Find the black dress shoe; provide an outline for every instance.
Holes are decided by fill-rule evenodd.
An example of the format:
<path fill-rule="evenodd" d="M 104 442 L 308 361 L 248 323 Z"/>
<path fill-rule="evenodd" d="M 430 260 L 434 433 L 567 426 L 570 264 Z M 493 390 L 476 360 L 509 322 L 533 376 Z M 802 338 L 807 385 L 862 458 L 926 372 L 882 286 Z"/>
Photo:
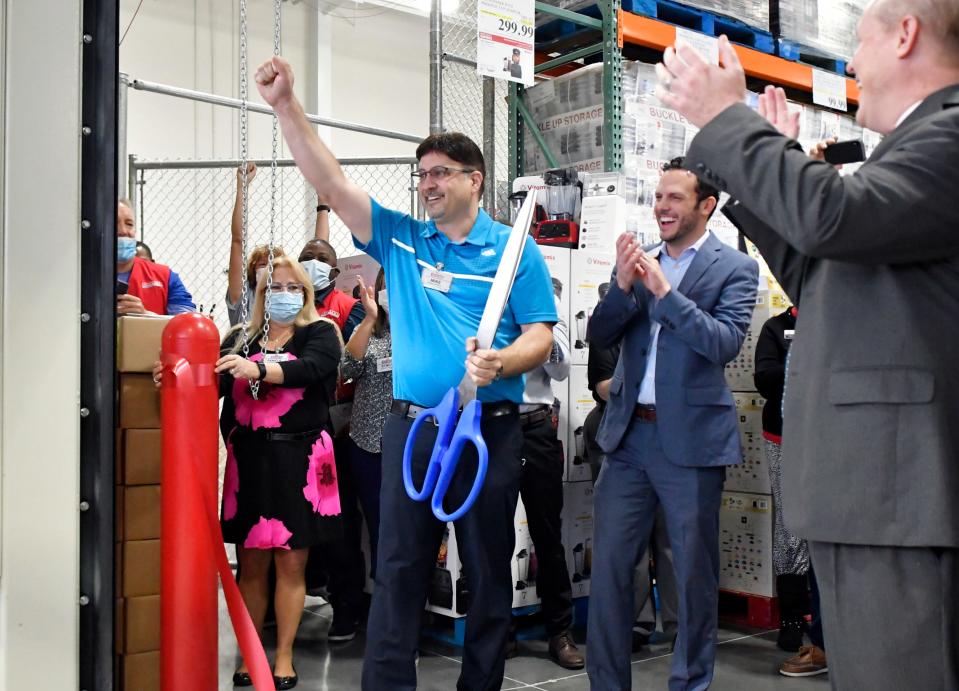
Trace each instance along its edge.
<path fill-rule="evenodd" d="M 296 673 L 295 667 L 293 668 L 294 674 L 293 676 L 281 677 L 274 675 L 273 679 L 276 690 L 279 691 L 296 687 L 298 680 Z"/>
<path fill-rule="evenodd" d="M 246 672 L 235 672 L 233 675 L 232 680 L 234 687 L 248 687 L 253 686 L 253 683 L 250 674 Z"/>

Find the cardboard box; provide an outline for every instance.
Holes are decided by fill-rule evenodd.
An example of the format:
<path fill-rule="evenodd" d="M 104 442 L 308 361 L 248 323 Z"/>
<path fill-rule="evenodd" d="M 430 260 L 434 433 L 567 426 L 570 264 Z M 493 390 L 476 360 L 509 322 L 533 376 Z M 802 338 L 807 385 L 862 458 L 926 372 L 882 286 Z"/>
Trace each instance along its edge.
<path fill-rule="evenodd" d="M 770 494 L 771 489 L 765 453 L 765 443 L 762 434 L 762 410 L 766 401 L 757 394 L 749 393 L 734 393 L 739 423 L 740 438 L 744 460 L 739 464 L 727 467 L 724 489 L 728 491 Z"/>
<path fill-rule="evenodd" d="M 570 322 L 570 278 L 571 250 L 566 248 L 560 248 L 543 245 L 537 245 L 546 264 L 553 284 L 554 294 L 560 302 L 559 315 L 569 328 Z"/>
<path fill-rule="evenodd" d="M 436 565 L 432 574 L 427 596 L 426 610 L 454 618 L 466 616 L 471 597 L 468 575 L 469 566 L 462 563 L 454 524 L 448 523 L 441 543 Z M 536 591 L 535 577 L 538 566 L 527 523 L 525 510 L 520 497 L 514 517 L 514 527 L 516 534 L 514 553 L 511 562 L 511 576 L 513 587 L 512 607 L 523 607 L 536 604 L 540 601 Z"/>
<path fill-rule="evenodd" d="M 119 317 L 117 321 L 117 370 L 122 373 L 152 373 L 154 364 L 159 358 L 163 330 L 173 317 L 167 316 L 155 316 L 131 315 Z"/>
<path fill-rule="evenodd" d="M 724 492 L 720 512 L 720 589 L 768 597 L 775 596 L 775 577 L 772 560 L 773 522 L 773 500 L 770 495 L 729 492 Z"/>
<path fill-rule="evenodd" d="M 160 485 L 145 485 L 143 486 L 123 487 L 123 541 L 149 540 L 160 538 L 160 531 L 161 523 L 160 519 L 161 497 Z"/>
<path fill-rule="evenodd" d="M 563 485 L 564 501 L 562 516 L 562 541 L 565 551 L 572 589 L 572 597 L 578 598 L 589 594 L 592 565 L 593 511 L 593 482 L 570 482 Z"/>
<path fill-rule="evenodd" d="M 514 553 L 511 564 L 512 582 L 514 587 L 512 604 L 514 608 L 531 606 L 539 603 L 540 599 L 536 587 L 536 578 L 539 566 L 535 549 L 530 533 L 524 504 L 521 497 L 518 501 L 514 518 L 515 536 L 515 542 Z"/>
<path fill-rule="evenodd" d="M 122 482 L 127 485 L 146 485 L 159 484 L 161 480 L 161 429 L 129 429 L 123 431 L 122 462 L 121 466 L 123 471 Z"/>
<path fill-rule="evenodd" d="M 755 369 L 755 356 L 756 342 L 766 321 L 775 314 L 770 298 L 769 289 L 760 289 L 757 294 L 756 303 L 749 327 L 739 354 L 725 366 L 725 375 L 727 383 L 732 391 L 755 392 L 755 387 L 753 376 Z"/>
<path fill-rule="evenodd" d="M 469 602 L 469 591 L 457 544 L 454 524 L 448 522 L 437 557 L 437 561 L 433 571 L 427 593 L 426 610 L 454 618 L 465 617 Z"/>
<path fill-rule="evenodd" d="M 557 420 L 557 436 L 563 447 L 564 459 L 566 455 L 568 444 L 569 414 L 570 407 L 569 402 L 569 378 L 562 381 L 551 380 L 551 388 L 554 396 L 553 413 Z"/>
<path fill-rule="evenodd" d="M 120 375 L 119 426 L 124 429 L 138 429 L 149 428 L 156 429 L 161 426 L 159 391 L 156 387 L 151 374 L 139 374 L 125 373 Z"/>
<path fill-rule="evenodd" d="M 337 268 L 341 271 L 336 281 L 336 288 L 350 296 L 358 283 L 356 277 L 361 275 L 368 287 L 373 287 L 381 265 L 368 254 L 362 254 L 337 258 Z"/>
<path fill-rule="evenodd" d="M 128 691 L 160 691 L 160 651 L 152 651 L 137 654 L 127 655 L 122 658 L 123 680 L 123 690 Z"/>
<path fill-rule="evenodd" d="M 616 240 L 626 227 L 626 202 L 623 197 L 616 195 L 589 196 L 583 200 L 580 225 L 579 249 L 609 253 L 615 253 Z"/>
<path fill-rule="evenodd" d="M 585 454 L 586 443 L 584 429 L 586 418 L 596 404 L 588 387 L 587 366 L 574 364 L 571 368 L 569 379 L 569 407 L 566 446 L 566 465 L 563 479 L 568 482 L 591 481 L 592 477 L 591 470 Z"/>
<path fill-rule="evenodd" d="M 578 250 L 572 253 L 571 270 L 571 284 L 570 307 L 571 313 L 570 320 L 571 356 L 573 365 L 586 365 L 588 361 L 588 323 L 596 306 L 600 302 L 600 297 L 608 288 L 615 262 L 615 254 L 596 252 L 585 250 Z"/>
<path fill-rule="evenodd" d="M 159 539 L 129 541 L 122 543 L 122 592 L 124 597 L 128 598 L 160 594 L 161 551 Z"/>
<path fill-rule="evenodd" d="M 150 595 L 141 597 L 127 598 L 124 607 L 125 612 L 124 639 L 124 654 L 130 654 L 160 650 L 160 595 Z"/>

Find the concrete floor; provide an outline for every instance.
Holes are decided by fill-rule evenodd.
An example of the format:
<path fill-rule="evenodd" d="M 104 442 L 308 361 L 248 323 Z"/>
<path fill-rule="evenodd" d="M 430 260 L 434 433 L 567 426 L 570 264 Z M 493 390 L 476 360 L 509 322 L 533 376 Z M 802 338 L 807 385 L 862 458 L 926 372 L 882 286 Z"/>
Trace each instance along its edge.
<path fill-rule="evenodd" d="M 712 691 L 761 691 L 824 690 L 829 688 L 828 675 L 802 679 L 790 679 L 777 674 L 778 664 L 788 656 L 775 646 L 776 632 L 737 629 L 721 627 L 714 679 Z M 345 691 L 359 688 L 365 640 L 361 631 L 354 640 L 344 644 L 329 644 L 325 638 L 332 616 L 332 608 L 319 598 L 308 598 L 297 641 L 295 655 L 296 667 L 301 680 L 297 688 L 312 691 Z M 548 659 L 546 641 L 520 641 L 520 655 L 507 661 L 503 691 L 526 689 L 537 691 L 584 691 L 590 688 L 585 672 L 572 672 L 559 667 Z M 461 661 L 460 650 L 425 637 L 421 642 L 419 666 L 419 689 L 426 691 L 450 691 L 455 688 Z M 666 689 L 671 657 L 665 644 L 655 643 L 632 656 L 633 689 Z M 238 663 L 235 641 L 230 623 L 221 600 L 220 635 L 220 691 L 232 690 L 231 676 Z M 273 629 L 266 629 L 267 654 L 271 654 Z M 588 656 L 588 645 L 581 646 Z"/>

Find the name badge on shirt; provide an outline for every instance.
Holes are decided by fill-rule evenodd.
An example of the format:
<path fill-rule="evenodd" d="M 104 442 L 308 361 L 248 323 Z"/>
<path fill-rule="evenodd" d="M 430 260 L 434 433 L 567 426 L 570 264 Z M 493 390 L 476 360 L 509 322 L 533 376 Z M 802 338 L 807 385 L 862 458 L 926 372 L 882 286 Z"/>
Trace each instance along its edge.
<path fill-rule="evenodd" d="M 448 293 L 451 287 L 453 281 L 453 277 L 451 273 L 431 268 L 424 268 L 421 275 L 422 285 L 427 288 L 439 291 L 444 293 Z"/>
<path fill-rule="evenodd" d="M 384 357 L 382 358 L 378 358 L 376 362 L 377 366 L 377 373 L 391 372 L 393 370 L 392 357 Z"/>
<path fill-rule="evenodd" d="M 286 362 L 290 360 L 290 354 L 284 352 L 282 353 L 271 353 L 265 354 L 263 360 L 265 364 L 274 363 Z"/>
<path fill-rule="evenodd" d="M 784 330 L 784 340 L 788 341 L 793 340 L 795 332 L 795 330 Z"/>

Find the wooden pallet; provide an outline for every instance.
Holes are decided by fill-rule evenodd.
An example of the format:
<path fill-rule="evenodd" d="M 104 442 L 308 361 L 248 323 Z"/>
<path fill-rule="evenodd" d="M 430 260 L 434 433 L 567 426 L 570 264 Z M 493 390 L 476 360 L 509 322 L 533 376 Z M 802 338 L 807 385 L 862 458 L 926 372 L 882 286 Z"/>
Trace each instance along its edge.
<path fill-rule="evenodd" d="M 789 61 L 801 63 L 814 67 L 845 76 L 847 64 L 845 59 L 830 56 L 820 49 L 812 47 L 784 38 L 780 38 L 776 40 L 777 47 L 776 54 L 780 57 Z"/>
<path fill-rule="evenodd" d="M 768 30 L 751 26 L 740 20 L 699 8 L 690 7 L 674 0 L 622 0 L 622 10 L 652 18 L 714 37 L 718 37 L 724 34 L 732 41 L 767 54 L 776 54 L 776 42 L 773 36 Z M 582 27 L 572 22 L 561 20 L 557 20 L 537 27 L 536 42 L 553 40 L 583 31 Z M 593 5 L 577 10 L 582 14 L 598 18 L 602 16 L 598 6 Z"/>

